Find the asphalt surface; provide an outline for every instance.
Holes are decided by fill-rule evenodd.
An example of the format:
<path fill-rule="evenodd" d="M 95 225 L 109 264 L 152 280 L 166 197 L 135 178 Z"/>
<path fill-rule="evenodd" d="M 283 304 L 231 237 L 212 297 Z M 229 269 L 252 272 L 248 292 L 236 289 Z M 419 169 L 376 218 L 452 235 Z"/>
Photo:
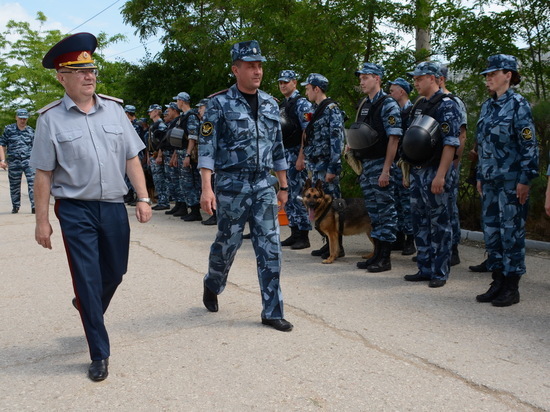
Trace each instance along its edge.
<path fill-rule="evenodd" d="M 228 286 L 219 298 L 220 312 L 211 314 L 202 305 L 202 279 L 207 267 L 208 254 L 216 229 L 155 212 L 151 222 L 139 225 L 129 207 L 132 234 L 129 269 L 105 317 L 111 341 L 110 376 L 98 384 L 86 378 L 89 356 L 79 316 L 71 304 L 73 292 L 59 226 L 52 209 L 53 250 L 45 250 L 34 242 L 34 219 L 25 193 L 19 214 L 11 214 L 7 173 L 0 171 L 0 411 L 42 410 L 201 411 L 524 411 L 550 410 L 550 283 L 548 254 L 531 252 L 527 258 L 528 272 L 520 284 L 521 303 L 505 309 L 475 302 L 475 295 L 486 291 L 491 275 L 468 272 L 468 266 L 484 260 L 484 248 L 460 245 L 461 264 L 452 268 L 450 280 L 444 288 L 430 289 L 426 283 L 406 283 L 402 276 L 417 271 L 409 258 L 393 252 L 391 271 L 372 275 L 354 266 L 368 248 L 364 236 L 344 237 L 346 256 L 327 266 L 310 254 L 311 249 L 296 251 L 284 248 L 282 284 L 287 319 L 294 324 L 294 330 L 286 334 L 260 324 L 261 303 L 251 242 L 245 240 L 231 270 Z M 312 232 L 313 247 L 322 245 L 318 233 Z M 288 236 L 289 228 L 282 227 L 282 237 Z"/>

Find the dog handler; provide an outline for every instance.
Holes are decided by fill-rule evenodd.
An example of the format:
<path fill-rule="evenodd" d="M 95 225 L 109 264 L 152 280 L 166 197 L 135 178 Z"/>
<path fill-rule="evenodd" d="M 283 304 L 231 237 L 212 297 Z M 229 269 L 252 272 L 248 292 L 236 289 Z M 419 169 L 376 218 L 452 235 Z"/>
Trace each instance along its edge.
<path fill-rule="evenodd" d="M 90 33 L 79 33 L 61 40 L 47 53 L 42 62 L 43 67 L 57 70 L 56 78 L 66 90 L 63 97 L 40 110 L 30 164 L 36 169 L 35 187 L 36 215 L 35 240 L 45 248 L 52 249 L 51 236 L 53 231 L 49 221 L 49 206 L 50 192 L 55 198 L 55 212 L 60 224 L 76 296 L 76 304 L 82 320 L 92 361 L 88 373 L 90 380 L 101 381 L 107 377 L 110 352 L 109 338 L 104 323 L 104 314 L 127 269 L 130 229 L 123 197 L 129 190 L 123 178 L 127 174 L 137 194 L 136 217 L 140 223 L 148 222 L 152 214 L 141 163 L 137 155 L 145 146 L 128 120 L 120 104 L 109 97 L 95 94 L 97 69 L 92 56 L 98 40 Z"/>

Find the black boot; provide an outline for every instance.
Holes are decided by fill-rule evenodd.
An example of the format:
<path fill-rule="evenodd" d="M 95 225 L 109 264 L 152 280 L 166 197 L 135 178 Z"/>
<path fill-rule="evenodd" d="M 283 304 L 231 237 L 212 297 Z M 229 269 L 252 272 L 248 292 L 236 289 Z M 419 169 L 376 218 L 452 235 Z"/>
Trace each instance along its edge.
<path fill-rule="evenodd" d="M 415 244 L 414 235 L 410 234 L 412 235 L 406 235 L 406 237 L 402 252 L 402 255 L 407 256 L 416 253 L 416 249 Z"/>
<path fill-rule="evenodd" d="M 165 212 L 166 215 L 172 215 L 174 214 L 180 209 L 182 202 L 177 202 L 176 200 L 175 206 L 171 209 Z"/>
<path fill-rule="evenodd" d="M 208 226 L 212 225 L 216 225 L 217 223 L 216 211 L 214 209 L 212 216 L 209 217 L 206 221 L 202 221 L 201 224 Z"/>
<path fill-rule="evenodd" d="M 490 271 L 487 266 L 487 260 L 485 260 L 481 263 L 482 264 L 469 266 L 469 270 L 473 272 L 490 272 Z"/>
<path fill-rule="evenodd" d="M 298 233 L 298 228 L 294 226 L 289 226 L 291 230 L 291 235 L 287 238 L 285 240 L 281 241 L 281 246 L 291 246 L 296 242 Z"/>
<path fill-rule="evenodd" d="M 178 210 L 174 212 L 173 216 L 183 218 L 183 217 L 188 215 L 188 208 L 186 203 L 182 201 Z"/>
<path fill-rule="evenodd" d="M 402 232 L 398 232 L 396 235 L 396 240 L 392 244 L 391 250 L 394 251 L 396 251 L 403 250 L 405 241 L 405 234 Z"/>
<path fill-rule="evenodd" d="M 501 270 L 495 270 L 492 274 L 493 281 L 490 285 L 490 288 L 484 294 L 476 295 L 476 300 L 479 302 L 492 302 L 499 294 L 501 290 L 504 283 L 504 278 L 503 274 Z"/>
<path fill-rule="evenodd" d="M 313 250 L 311 253 L 312 256 L 322 256 L 329 251 L 328 239 L 324 238 L 324 245 L 319 249 Z"/>
<path fill-rule="evenodd" d="M 510 306 L 513 304 L 519 303 L 520 299 L 519 289 L 518 287 L 520 276 L 513 273 L 508 274 L 510 275 L 504 277 L 504 283 L 498 295 L 492 302 L 493 306 L 501 307 L 505 307 Z"/>
<path fill-rule="evenodd" d="M 459 264 L 460 263 L 460 259 L 458 249 L 458 244 L 456 244 L 452 246 L 452 253 L 450 261 L 450 266 L 454 266 Z"/>
<path fill-rule="evenodd" d="M 380 251 L 377 259 L 367 267 L 367 271 L 373 273 L 381 272 L 391 270 L 391 257 L 392 243 L 383 241 L 380 241 Z"/>
<path fill-rule="evenodd" d="M 339 247 L 338 256 L 339 258 L 345 256 L 345 252 L 343 247 L 342 236 L 343 235 L 339 235 L 338 241 L 339 243 Z M 327 259 L 330 255 L 330 246 L 329 248 L 322 256 L 321 255 L 322 259 Z"/>
<path fill-rule="evenodd" d="M 380 242 L 377 238 L 373 238 L 374 248 L 373 254 L 370 258 L 365 261 L 358 262 L 357 264 L 357 268 L 362 269 L 367 269 L 369 265 L 373 263 L 374 261 L 378 259 L 378 256 L 380 252 Z"/>
<path fill-rule="evenodd" d="M 307 248 L 311 247 L 310 246 L 309 235 L 309 231 L 307 230 L 297 230 L 297 234 L 295 240 L 295 241 L 291 247 L 291 249 L 295 250 L 299 250 Z"/>
<path fill-rule="evenodd" d="M 187 222 L 196 221 L 202 221 L 202 216 L 200 212 L 200 205 L 199 204 L 191 206 L 191 212 L 185 216 L 180 218 L 183 220 Z"/>

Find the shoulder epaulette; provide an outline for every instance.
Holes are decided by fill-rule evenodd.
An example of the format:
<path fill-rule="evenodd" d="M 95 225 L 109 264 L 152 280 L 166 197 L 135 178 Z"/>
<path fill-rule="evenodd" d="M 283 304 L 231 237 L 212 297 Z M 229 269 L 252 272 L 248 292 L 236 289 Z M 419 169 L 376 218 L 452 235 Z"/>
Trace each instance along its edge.
<path fill-rule="evenodd" d="M 328 108 L 332 110 L 333 109 L 336 107 L 338 107 L 338 104 L 335 102 L 333 102 L 329 104 L 328 107 Z"/>
<path fill-rule="evenodd" d="M 50 103 L 51 104 L 49 104 L 38 110 L 37 111 L 38 114 L 42 114 L 54 107 L 58 105 L 63 101 L 61 99 Z"/>
<path fill-rule="evenodd" d="M 100 97 L 109 100 L 114 101 L 122 105 L 124 103 L 123 99 L 118 98 L 102 94 L 96 94 Z"/>
<path fill-rule="evenodd" d="M 208 96 L 207 98 L 209 98 L 209 99 L 218 95 L 226 93 L 229 89 L 225 89 L 220 91 L 219 91 Z"/>

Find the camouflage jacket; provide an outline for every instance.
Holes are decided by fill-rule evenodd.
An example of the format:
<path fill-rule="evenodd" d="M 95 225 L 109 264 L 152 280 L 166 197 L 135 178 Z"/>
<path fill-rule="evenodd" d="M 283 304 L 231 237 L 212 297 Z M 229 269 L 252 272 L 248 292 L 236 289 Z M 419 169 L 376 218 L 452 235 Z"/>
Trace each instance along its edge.
<path fill-rule="evenodd" d="M 509 89 L 497 99 L 490 98 L 483 103 L 477 125 L 476 140 L 477 138 L 479 160 L 477 174 L 477 179 L 481 181 L 500 180 L 516 181 L 522 184 L 528 185 L 530 181 L 538 175 L 538 149 L 531 109 L 528 102 L 520 95 L 516 93 L 511 89 Z"/>
<path fill-rule="evenodd" d="M 24 130 L 19 130 L 16 123 L 5 126 L 4 132 L 0 137 L 0 146 L 3 146 L 7 148 L 7 154 L 8 160 L 25 160 L 31 157 L 30 156 L 34 139 L 34 129 L 28 125 Z"/>
<path fill-rule="evenodd" d="M 265 92 L 258 90 L 258 117 L 255 121 L 250 106 L 238 90 L 236 84 L 226 91 L 214 95 L 210 100 L 207 107 L 199 136 L 199 158 L 198 167 L 213 170 L 258 172 L 272 169 L 276 171 L 288 169 L 284 154 L 279 109 L 274 99 Z"/>

